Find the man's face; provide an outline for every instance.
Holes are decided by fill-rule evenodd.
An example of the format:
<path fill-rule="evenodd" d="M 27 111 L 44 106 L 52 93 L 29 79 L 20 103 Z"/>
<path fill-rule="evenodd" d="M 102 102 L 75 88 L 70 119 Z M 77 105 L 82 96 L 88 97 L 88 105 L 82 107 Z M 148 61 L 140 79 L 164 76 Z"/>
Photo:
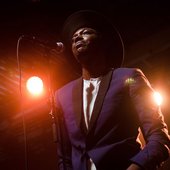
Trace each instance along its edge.
<path fill-rule="evenodd" d="M 98 41 L 99 35 L 96 30 L 92 29 L 93 28 L 84 27 L 79 29 L 73 34 L 72 39 L 72 50 L 73 54 L 75 57 L 80 63 L 83 62 L 88 59 L 87 56 L 93 52 L 98 48 L 97 43 L 98 45 Z"/>

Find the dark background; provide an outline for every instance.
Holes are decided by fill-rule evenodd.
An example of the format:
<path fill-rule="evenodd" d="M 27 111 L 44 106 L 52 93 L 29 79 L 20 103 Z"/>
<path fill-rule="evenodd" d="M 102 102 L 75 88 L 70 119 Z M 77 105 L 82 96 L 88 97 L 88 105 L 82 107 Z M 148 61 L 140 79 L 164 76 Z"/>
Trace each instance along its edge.
<path fill-rule="evenodd" d="M 60 41 L 60 32 L 64 21 L 68 15 L 77 10 L 82 9 L 95 9 L 109 17 L 122 36 L 125 47 L 125 55 L 124 66 L 141 68 L 150 81 L 153 87 L 161 92 L 164 98 L 162 109 L 166 122 L 170 127 L 170 110 L 169 105 L 170 97 L 170 62 L 169 58 L 170 52 L 170 24 L 169 5 L 162 1 L 134 1 L 122 0 L 110 2 L 104 1 L 55 1 L 36 0 L 10 1 L 0 2 L 0 169 L 5 170 L 26 170 L 26 162 L 29 170 L 53 170 L 57 169 L 56 145 L 53 140 L 51 124 L 49 97 L 48 88 L 56 89 L 79 76 L 77 70 L 67 61 L 62 53 L 58 54 L 54 46 L 50 49 L 41 44 L 25 39 L 19 41 L 20 35 L 34 36 L 46 42 L 50 42 Z M 34 99 L 25 91 L 25 82 L 30 75 L 39 75 L 45 82 L 46 91 L 41 97 Z M 168 160 L 161 169 L 168 170 L 170 166 L 170 161 Z M 19 55 L 17 59 L 17 41 L 19 46 L 18 51 Z M 18 64 L 19 63 L 21 67 L 21 80 Z M 25 161 L 25 153 L 27 156 L 27 161 Z M 24 128 L 25 126 L 26 135 L 24 135 Z M 20 81 L 22 82 L 20 91 Z"/>

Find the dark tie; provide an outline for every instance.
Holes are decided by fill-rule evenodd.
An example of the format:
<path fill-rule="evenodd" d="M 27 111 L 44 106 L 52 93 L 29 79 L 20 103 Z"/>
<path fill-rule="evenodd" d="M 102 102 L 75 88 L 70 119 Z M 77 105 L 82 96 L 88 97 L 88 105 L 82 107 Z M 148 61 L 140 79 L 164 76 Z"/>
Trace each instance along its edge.
<path fill-rule="evenodd" d="M 91 82 L 89 86 L 86 90 L 87 94 L 86 92 L 87 105 L 86 112 L 87 120 L 87 124 L 89 127 L 90 119 L 90 104 L 92 100 L 92 92 L 94 89 L 94 87 L 92 83 Z"/>

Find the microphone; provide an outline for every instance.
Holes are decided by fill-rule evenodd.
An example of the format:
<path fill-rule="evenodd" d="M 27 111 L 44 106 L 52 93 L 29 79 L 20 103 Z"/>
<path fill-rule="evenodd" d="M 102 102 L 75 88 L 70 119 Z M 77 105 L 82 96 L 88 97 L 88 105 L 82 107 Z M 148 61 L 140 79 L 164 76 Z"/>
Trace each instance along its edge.
<path fill-rule="evenodd" d="M 61 42 L 47 41 L 37 38 L 34 36 L 22 35 L 21 38 L 32 42 L 35 43 L 36 43 L 40 45 L 44 48 L 48 49 L 49 50 L 54 50 L 58 53 L 59 53 L 63 52 L 64 48 L 64 44 Z"/>

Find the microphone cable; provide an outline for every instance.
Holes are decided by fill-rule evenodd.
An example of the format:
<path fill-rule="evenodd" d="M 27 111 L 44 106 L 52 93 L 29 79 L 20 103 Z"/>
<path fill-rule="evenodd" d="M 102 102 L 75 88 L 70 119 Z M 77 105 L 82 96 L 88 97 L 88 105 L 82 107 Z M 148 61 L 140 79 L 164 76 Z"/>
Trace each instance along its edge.
<path fill-rule="evenodd" d="M 28 154 L 27 147 L 28 149 L 27 142 L 26 126 L 25 120 L 25 117 L 24 112 L 22 98 L 23 100 L 22 87 L 22 72 L 20 60 L 19 53 L 20 41 L 22 40 L 23 36 L 22 34 L 18 39 L 17 42 L 17 47 L 16 51 L 17 61 L 19 76 L 19 86 L 20 100 L 21 108 L 22 120 L 23 128 L 24 144 L 24 158 L 25 170 L 28 170 Z"/>

